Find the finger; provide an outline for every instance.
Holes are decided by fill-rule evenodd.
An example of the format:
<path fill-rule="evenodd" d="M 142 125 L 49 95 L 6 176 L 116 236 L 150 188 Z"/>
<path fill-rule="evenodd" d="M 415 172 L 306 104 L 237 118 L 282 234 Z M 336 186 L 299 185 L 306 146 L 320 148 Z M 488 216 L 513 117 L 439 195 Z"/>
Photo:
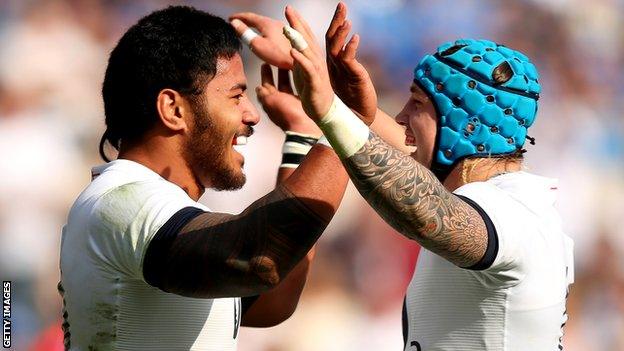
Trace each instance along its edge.
<path fill-rule="evenodd" d="M 269 64 L 263 63 L 261 66 L 261 81 L 263 86 L 266 84 L 273 86 L 275 85 L 271 66 Z"/>
<path fill-rule="evenodd" d="M 237 19 L 243 22 L 247 25 L 256 28 L 262 32 L 266 25 L 272 21 L 272 19 L 252 12 L 243 12 L 239 13 L 236 13 L 230 16 L 229 19 L 231 21 Z"/>
<path fill-rule="evenodd" d="M 292 88 L 290 77 L 289 70 L 282 69 L 278 69 L 278 90 L 289 94 L 294 94 Z"/>
<path fill-rule="evenodd" d="M 270 40 L 261 36 L 260 36 L 239 19 L 232 19 L 231 24 L 243 42 L 248 45 L 251 51 L 263 60 L 282 68 L 292 68 L 292 62 L 289 55 L 275 54 L 283 52 L 282 51 L 279 46 Z"/>
<path fill-rule="evenodd" d="M 357 49 L 359 45 L 360 38 L 358 34 L 354 34 L 346 45 L 342 55 L 345 60 L 354 60 L 356 56 L 357 50 Z"/>
<path fill-rule="evenodd" d="M 230 23 L 235 30 L 237 34 L 245 44 L 251 47 L 253 45 L 252 42 L 258 40 L 256 39 L 262 38 L 255 31 L 248 27 L 245 23 L 238 19 L 233 19 Z"/>
<path fill-rule="evenodd" d="M 267 89 L 261 86 L 257 86 L 255 90 L 256 90 L 256 95 L 259 102 L 263 105 L 264 105 L 264 102 L 267 96 L 271 95 L 270 94 Z"/>
<path fill-rule="evenodd" d="M 309 27 L 306 22 L 291 5 L 286 6 L 285 14 L 288 21 L 291 27 L 299 32 L 303 37 L 308 44 L 314 46 L 314 50 L 317 51 L 320 49 L 316 43 L 315 37 Z"/>
<path fill-rule="evenodd" d="M 337 29 L 343 24 L 347 14 L 345 5 L 340 1 L 337 6 L 329 27 L 326 33 L 326 39 L 333 37 Z"/>
<path fill-rule="evenodd" d="M 315 42 L 316 40 L 314 33 L 307 22 L 299 12 L 293 7 L 291 7 L 293 14 L 296 16 L 303 27 L 305 32 L 310 38 L 310 39 L 314 39 L 311 41 Z"/>
<path fill-rule="evenodd" d="M 283 54 L 283 49 L 270 40 L 266 38 L 258 36 L 252 40 L 249 46 L 250 50 L 257 56 L 264 61 L 272 64 L 278 67 L 286 69 L 292 69 L 292 59 L 287 53 Z"/>
<path fill-rule="evenodd" d="M 283 29 L 283 33 L 290 41 L 293 48 L 302 53 L 309 59 L 313 60 L 316 59 L 316 56 L 310 47 L 307 41 L 301 33 L 290 26 L 286 25 Z"/>
<path fill-rule="evenodd" d="M 334 36 L 330 41 L 328 49 L 332 56 L 337 56 L 342 50 L 351 28 L 351 23 L 348 19 L 343 25 L 338 28 Z"/>
<path fill-rule="evenodd" d="M 269 94 L 272 94 L 277 92 L 278 91 L 276 87 L 275 86 L 268 83 L 264 83 L 263 82 L 262 87 L 266 89 Z"/>
<path fill-rule="evenodd" d="M 316 70 L 314 65 L 312 61 L 303 54 L 295 49 L 291 49 L 291 55 L 295 62 L 295 64 L 301 67 L 307 81 L 306 85 L 310 85 L 314 80 L 316 76 Z"/>

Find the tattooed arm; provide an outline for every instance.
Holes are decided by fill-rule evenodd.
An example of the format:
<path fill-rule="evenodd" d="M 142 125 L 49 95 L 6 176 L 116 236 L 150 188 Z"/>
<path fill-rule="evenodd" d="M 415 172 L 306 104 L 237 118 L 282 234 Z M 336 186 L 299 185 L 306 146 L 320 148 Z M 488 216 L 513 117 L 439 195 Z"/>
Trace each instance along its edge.
<path fill-rule="evenodd" d="M 487 230 L 484 221 L 475 209 L 447 190 L 428 169 L 407 155 L 389 145 L 371 131 L 368 141 L 358 152 L 343 161 L 352 181 L 365 199 L 388 223 L 405 236 L 418 242 L 424 247 L 461 267 L 469 267 L 480 261 L 485 253 L 488 240 Z"/>
<path fill-rule="evenodd" d="M 469 267 L 478 262 L 484 257 L 488 241 L 488 232 L 485 222 L 475 209 L 445 189 L 430 171 L 407 155 L 389 145 L 370 130 L 338 97 L 334 96 L 327 68 L 307 23 L 292 7 L 286 7 L 286 16 L 290 26 L 299 32 L 310 46 L 291 51 L 294 61 L 294 71 L 295 85 L 299 87 L 301 101 L 306 114 L 315 121 L 341 158 L 354 184 L 369 203 L 385 220 L 404 235 L 419 242 L 423 246 L 461 267 Z M 299 43 L 299 39 L 293 37 L 290 42 Z"/>

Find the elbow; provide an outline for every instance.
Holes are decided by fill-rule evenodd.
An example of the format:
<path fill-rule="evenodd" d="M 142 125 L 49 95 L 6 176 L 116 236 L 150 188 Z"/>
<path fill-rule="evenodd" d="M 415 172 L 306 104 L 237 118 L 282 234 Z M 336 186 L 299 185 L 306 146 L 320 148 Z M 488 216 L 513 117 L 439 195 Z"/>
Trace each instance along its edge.
<path fill-rule="evenodd" d="M 252 305 L 251 309 L 243 316 L 242 325 L 247 327 L 264 328 L 270 328 L 278 325 L 289 319 L 294 313 L 297 306 L 297 302 L 293 303 L 284 303 L 282 299 L 276 300 L 269 298 L 267 302 L 266 298 L 263 302 L 259 302 L 261 306 Z M 261 299 L 266 297 L 262 296 Z"/>
<path fill-rule="evenodd" d="M 261 285 L 267 290 L 270 290 L 278 286 L 281 282 L 283 278 L 283 274 L 280 274 L 277 263 L 271 258 L 267 256 L 260 256 L 255 258 L 253 263 L 251 267 L 252 273 L 259 283 Z"/>
<path fill-rule="evenodd" d="M 296 297 L 289 300 L 282 304 L 282 308 L 278 310 L 273 321 L 273 327 L 289 319 L 293 315 L 296 310 L 298 306 L 299 298 L 298 294 Z"/>
<path fill-rule="evenodd" d="M 268 328 L 276 326 L 284 322 L 290 318 L 294 313 L 296 309 L 296 305 L 291 308 L 283 308 L 280 310 L 275 312 L 265 320 L 253 327 Z"/>
<path fill-rule="evenodd" d="M 253 257 L 251 260 L 242 260 L 230 259 L 226 261 L 226 265 L 230 270 L 231 274 L 240 278 L 239 282 L 244 288 L 244 293 L 241 295 L 252 294 L 260 294 L 272 289 L 279 285 L 284 278 L 285 274 L 278 269 L 278 264 L 272 258 L 262 255 Z"/>

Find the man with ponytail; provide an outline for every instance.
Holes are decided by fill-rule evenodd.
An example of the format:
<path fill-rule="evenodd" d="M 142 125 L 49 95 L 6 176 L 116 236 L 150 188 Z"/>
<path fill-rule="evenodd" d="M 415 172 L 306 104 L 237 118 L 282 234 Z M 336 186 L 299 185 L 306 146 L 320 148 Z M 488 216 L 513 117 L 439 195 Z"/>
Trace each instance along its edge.
<path fill-rule="evenodd" d="M 256 91 L 269 117 L 287 133 L 283 161 L 276 188 L 237 215 L 212 212 L 198 200 L 206 188 L 229 191 L 244 186 L 243 157 L 235 148 L 244 147 L 260 117 L 246 94 L 247 83 L 240 54 L 241 44 L 233 28 L 223 19 L 189 7 L 173 6 L 142 18 L 124 34 L 110 55 L 102 90 L 107 126 L 100 145 L 100 154 L 109 163 L 93 168 L 92 181 L 72 206 L 62 235 L 59 290 L 63 298 L 63 329 L 66 350 L 235 350 L 239 326 L 269 327 L 280 323 L 293 313 L 303 288 L 313 254 L 312 247 L 329 223 L 343 196 L 348 177 L 333 149 L 316 141 L 322 133 L 307 117 L 291 90 L 288 72 L 280 70 L 277 87 L 268 64 L 262 67 L 262 85 Z"/>

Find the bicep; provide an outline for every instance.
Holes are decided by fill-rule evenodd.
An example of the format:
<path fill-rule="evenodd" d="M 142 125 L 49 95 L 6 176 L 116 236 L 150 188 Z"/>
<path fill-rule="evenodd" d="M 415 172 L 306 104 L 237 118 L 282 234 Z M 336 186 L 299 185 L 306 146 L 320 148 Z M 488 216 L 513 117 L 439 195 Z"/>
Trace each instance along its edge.
<path fill-rule="evenodd" d="M 403 235 L 418 242 L 424 247 L 461 267 L 469 267 L 477 263 L 483 256 L 487 247 L 487 228 L 483 219 L 477 210 L 447 190 L 431 171 L 408 155 L 393 147 L 372 132 L 367 142 L 358 152 L 344 161 L 350 176 L 359 191 L 371 205 L 387 222 Z"/>
<path fill-rule="evenodd" d="M 324 229 L 327 223 L 310 210 L 300 201 L 282 187 L 257 200 L 240 215 L 205 212 L 177 213 L 164 225 L 151 242 L 146 252 L 143 269 L 146 282 L 164 291 L 185 296 L 209 298 L 256 295 L 276 286 L 285 276 L 305 255 Z"/>
<path fill-rule="evenodd" d="M 422 200 L 428 209 L 423 211 L 420 227 L 414 237 L 422 246 L 446 259 L 459 267 L 478 270 L 488 268 L 492 263 L 496 254 L 496 233 L 491 221 L 476 203 L 456 196 L 448 192 L 448 195 Z"/>
<path fill-rule="evenodd" d="M 528 253 L 535 248 L 537 242 L 534 234 L 536 230 L 535 223 L 532 219 L 534 215 L 522 204 L 495 186 L 486 182 L 476 182 L 467 184 L 456 190 L 456 194 L 468 203 L 472 202 L 474 207 L 481 215 L 488 228 L 488 243 L 484 261 L 481 269 L 487 278 L 484 282 L 496 282 L 497 286 L 506 286 L 516 283 L 522 279 L 526 268 L 525 259 Z"/>
<path fill-rule="evenodd" d="M 478 215 L 484 223 L 480 230 L 480 234 L 478 239 L 482 244 L 485 243 L 485 250 L 481 249 L 483 245 L 478 245 L 480 246 L 476 253 L 477 258 L 483 250 L 483 253 L 479 261 L 465 268 L 475 270 L 485 270 L 490 268 L 497 256 L 499 248 L 499 242 L 497 230 L 491 218 L 482 207 L 470 198 L 460 195 L 456 195 L 464 202 L 472 207 L 476 213 L 473 215 Z M 485 228 L 485 236 L 483 232 L 483 225 Z"/>
<path fill-rule="evenodd" d="M 192 222 L 199 216 L 207 217 L 216 223 L 222 221 L 224 215 L 217 213 L 210 213 L 194 207 L 186 207 L 175 213 L 156 233 L 150 242 L 145 253 L 142 269 L 144 278 L 147 283 L 162 290 L 169 292 L 174 285 L 177 286 L 182 285 L 186 278 L 181 274 L 176 276 L 176 271 L 181 268 L 195 272 L 195 270 L 205 268 L 203 264 L 194 268 L 190 265 L 189 261 L 197 258 L 199 247 L 193 247 L 190 243 L 180 244 L 180 234 L 183 230 L 188 229 Z M 182 256 L 186 256 L 185 260 Z"/>
<path fill-rule="evenodd" d="M 164 225 L 151 242 L 145 256 L 143 270 L 146 282 L 164 291 L 190 297 L 217 297 L 244 296 L 258 293 L 252 266 L 263 257 L 257 257 L 255 250 L 243 241 L 261 242 L 257 236 L 259 232 L 252 233 L 257 226 L 249 219 L 227 214 L 206 212 L 186 214 L 181 210 Z"/>

